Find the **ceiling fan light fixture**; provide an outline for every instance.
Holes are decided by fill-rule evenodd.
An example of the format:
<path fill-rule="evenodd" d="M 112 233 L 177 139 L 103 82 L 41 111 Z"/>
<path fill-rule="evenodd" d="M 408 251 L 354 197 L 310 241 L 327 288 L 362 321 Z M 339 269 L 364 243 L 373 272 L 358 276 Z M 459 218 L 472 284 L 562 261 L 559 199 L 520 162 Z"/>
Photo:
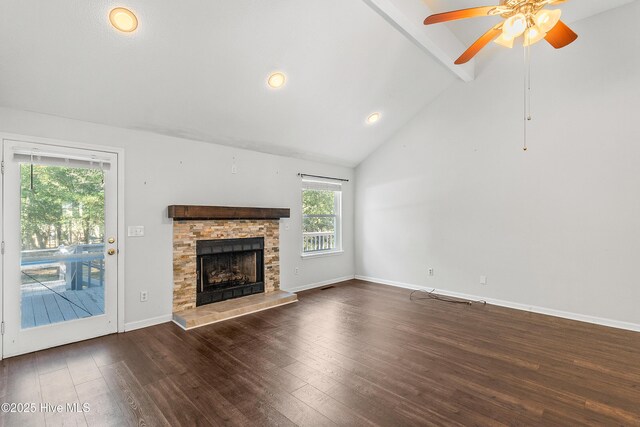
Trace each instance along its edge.
<path fill-rule="evenodd" d="M 512 38 L 513 39 L 518 37 L 524 33 L 527 28 L 527 20 L 525 14 L 519 13 L 511 17 L 506 20 L 503 26 L 503 34 Z"/>
<path fill-rule="evenodd" d="M 555 25 L 559 22 L 562 12 L 560 9 L 551 10 L 547 10 L 543 9 L 538 12 L 535 16 L 534 20 L 536 24 L 540 29 L 544 33 L 546 33 L 555 27 Z"/>
<path fill-rule="evenodd" d="M 504 47 L 511 48 L 513 47 L 514 43 L 514 38 L 511 37 L 503 33 L 500 36 L 494 40 L 495 43 Z"/>
<path fill-rule="evenodd" d="M 533 44 L 543 39 L 556 49 L 562 48 L 574 42 L 579 36 L 560 19 L 561 13 L 560 9 L 544 9 L 548 6 L 562 4 L 569 0 L 499 0 L 499 5 L 474 7 L 433 14 L 424 19 L 424 24 L 428 25 L 480 17 L 503 17 L 503 21 L 491 27 L 472 44 L 464 52 L 454 63 L 460 65 L 468 62 L 491 41 L 507 47 L 512 47 L 512 41 L 526 33 L 526 46 Z"/>
<path fill-rule="evenodd" d="M 524 40 L 524 47 L 529 46 L 534 44 L 544 39 L 546 33 L 541 31 L 541 30 L 536 24 L 525 31 Z"/>

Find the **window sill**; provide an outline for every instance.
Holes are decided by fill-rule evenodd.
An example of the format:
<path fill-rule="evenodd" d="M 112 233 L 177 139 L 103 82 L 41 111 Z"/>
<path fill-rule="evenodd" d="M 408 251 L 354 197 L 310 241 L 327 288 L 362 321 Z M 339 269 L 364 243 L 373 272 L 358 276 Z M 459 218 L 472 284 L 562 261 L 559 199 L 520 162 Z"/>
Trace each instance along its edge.
<path fill-rule="evenodd" d="M 305 253 L 301 255 L 301 258 L 304 259 L 316 258 L 323 257 L 340 255 L 344 253 L 344 251 L 342 250 L 334 250 L 332 251 L 326 251 L 315 253 Z"/>

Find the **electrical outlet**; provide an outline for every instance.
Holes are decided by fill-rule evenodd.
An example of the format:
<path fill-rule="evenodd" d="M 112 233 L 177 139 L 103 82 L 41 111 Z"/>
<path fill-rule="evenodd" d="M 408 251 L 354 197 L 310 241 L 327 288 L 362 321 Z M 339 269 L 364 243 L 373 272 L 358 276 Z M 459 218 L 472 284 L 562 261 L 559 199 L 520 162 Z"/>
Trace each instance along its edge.
<path fill-rule="evenodd" d="M 480 278 L 480 285 L 487 285 L 487 276 L 481 275 Z"/>
<path fill-rule="evenodd" d="M 434 269 L 432 268 L 428 268 L 428 275 L 430 276 L 434 276 Z"/>
<path fill-rule="evenodd" d="M 296 266 L 294 270 L 296 276 L 297 275 L 299 274 L 299 268 L 297 267 Z"/>
<path fill-rule="evenodd" d="M 141 291 L 140 294 L 140 301 L 143 302 L 147 302 L 148 300 L 148 292 L 146 291 Z"/>

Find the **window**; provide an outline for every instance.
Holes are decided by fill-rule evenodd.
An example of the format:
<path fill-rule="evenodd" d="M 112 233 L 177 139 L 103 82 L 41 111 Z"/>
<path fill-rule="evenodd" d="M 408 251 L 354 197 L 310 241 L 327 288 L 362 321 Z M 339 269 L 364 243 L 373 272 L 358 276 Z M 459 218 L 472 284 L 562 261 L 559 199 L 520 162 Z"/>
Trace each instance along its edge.
<path fill-rule="evenodd" d="M 302 242 L 302 256 L 334 252 L 342 251 L 341 238 L 341 205 L 342 193 L 341 184 L 333 182 L 302 180 L 302 229 L 303 233 Z"/>

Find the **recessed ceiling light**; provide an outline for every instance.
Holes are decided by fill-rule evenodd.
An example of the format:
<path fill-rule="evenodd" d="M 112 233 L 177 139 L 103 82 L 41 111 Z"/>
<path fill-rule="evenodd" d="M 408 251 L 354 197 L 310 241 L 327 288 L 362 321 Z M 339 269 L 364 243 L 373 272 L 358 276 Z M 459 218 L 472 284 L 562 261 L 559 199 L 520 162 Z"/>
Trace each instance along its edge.
<path fill-rule="evenodd" d="M 381 118 L 381 114 L 377 112 L 375 112 L 368 116 L 367 120 L 366 120 L 368 124 L 373 124 L 377 122 Z"/>
<path fill-rule="evenodd" d="M 136 29 L 138 25 L 138 21 L 136 16 L 129 9 L 118 7 L 120 8 L 114 8 L 109 14 L 109 19 L 113 27 L 120 31 L 125 32 L 132 32 Z"/>
<path fill-rule="evenodd" d="M 267 82 L 269 86 L 276 89 L 281 87 L 285 84 L 286 78 L 284 74 L 280 72 L 276 72 L 272 74 L 269 77 Z"/>

